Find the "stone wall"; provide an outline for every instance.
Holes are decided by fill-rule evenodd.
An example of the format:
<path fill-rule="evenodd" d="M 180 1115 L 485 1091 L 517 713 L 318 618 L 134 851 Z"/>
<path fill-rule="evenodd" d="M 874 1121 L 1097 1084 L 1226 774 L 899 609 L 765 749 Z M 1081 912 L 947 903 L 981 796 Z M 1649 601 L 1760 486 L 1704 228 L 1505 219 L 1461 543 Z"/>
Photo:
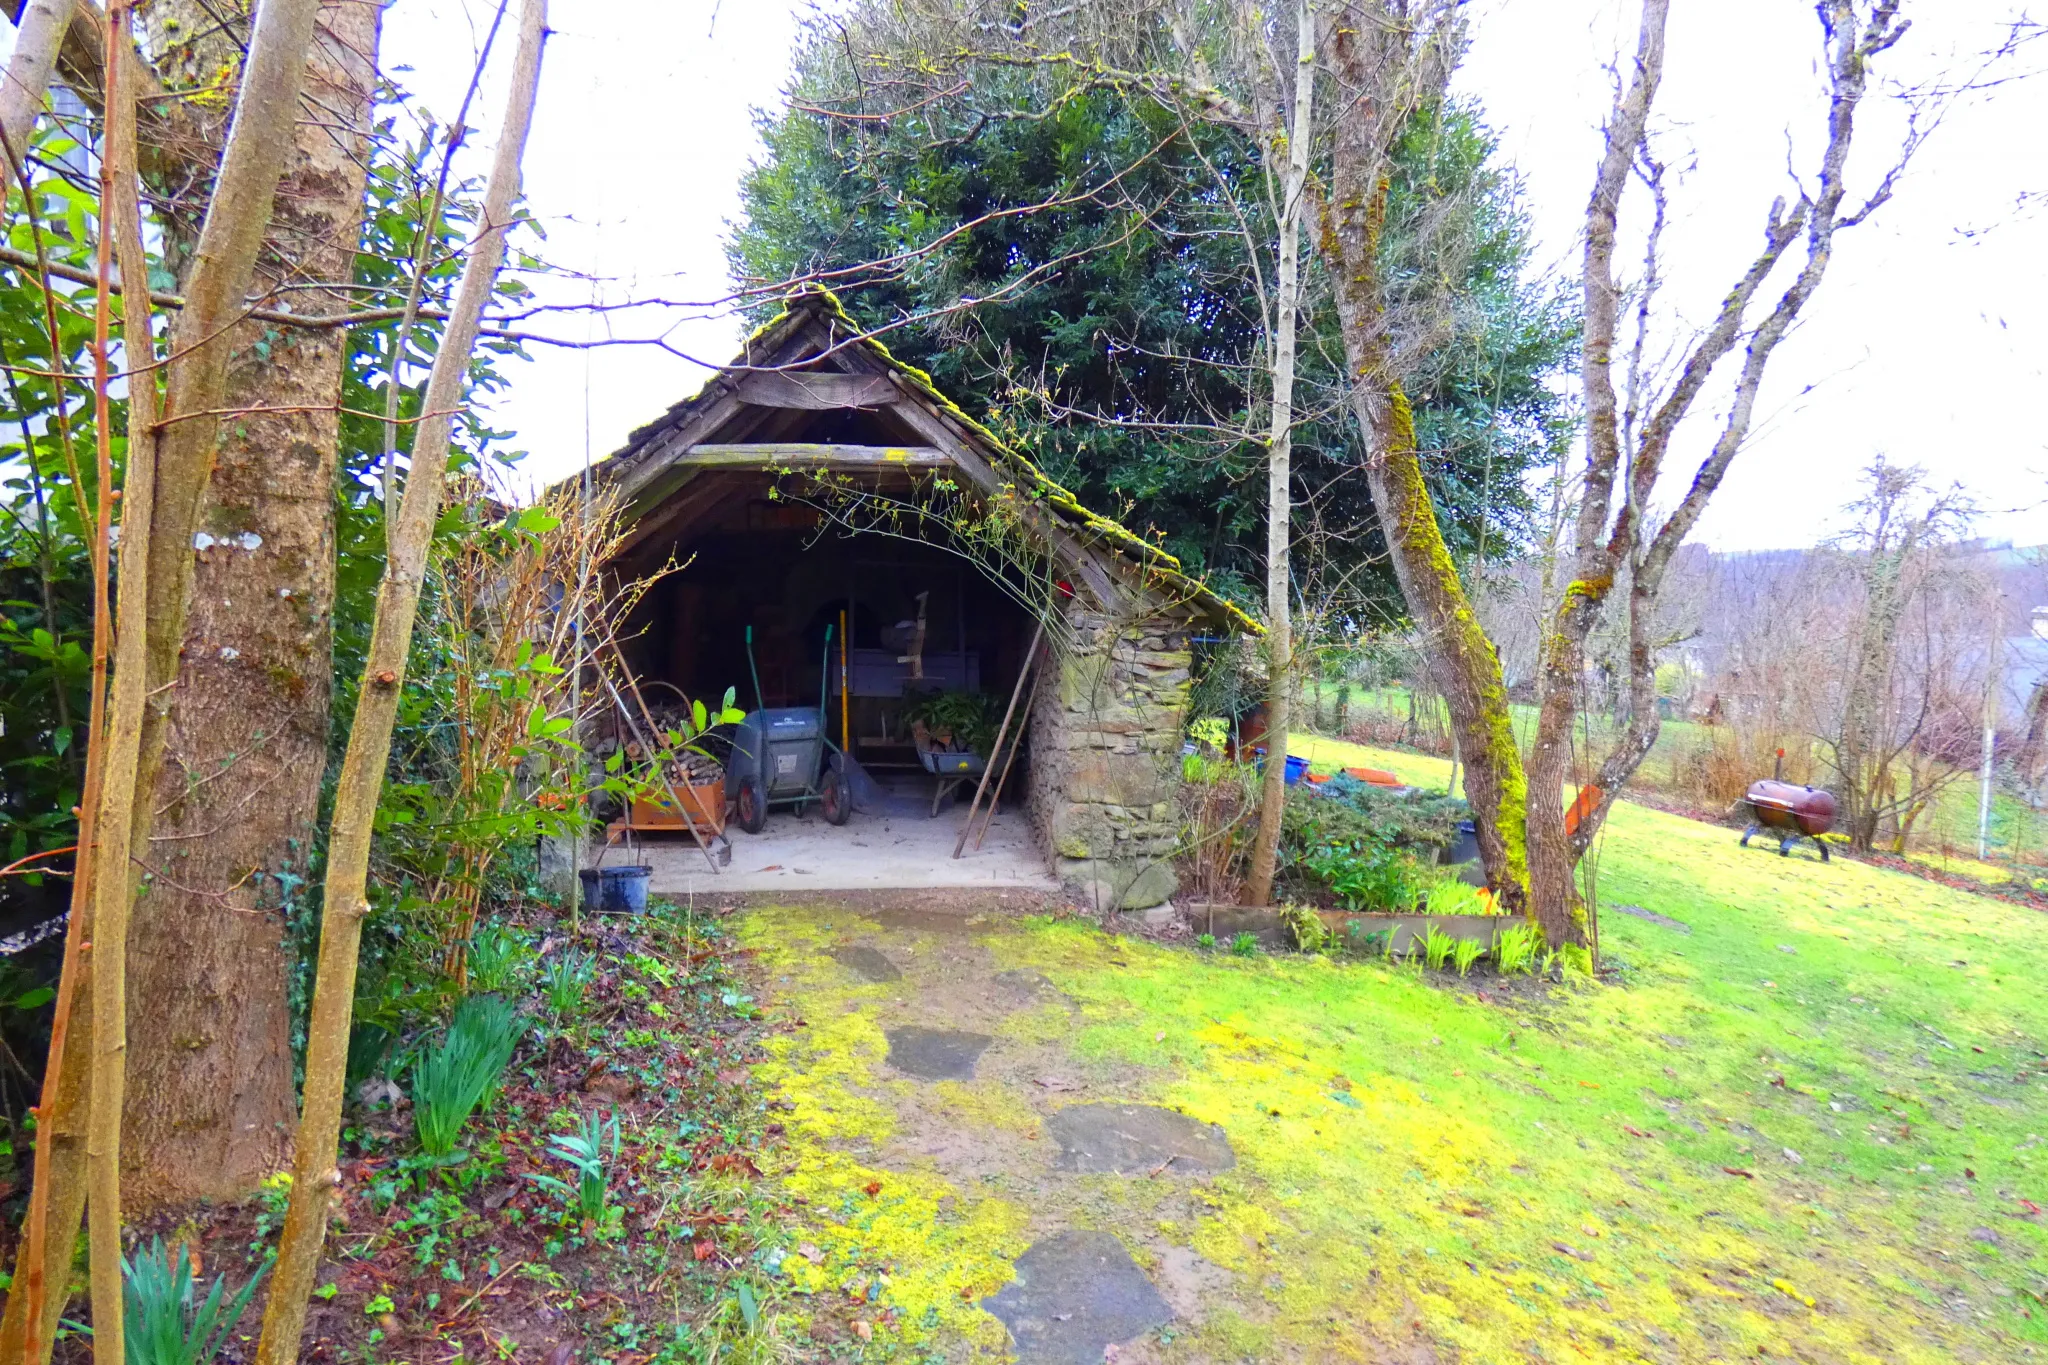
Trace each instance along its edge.
<path fill-rule="evenodd" d="M 1047 684 L 1038 689 L 1032 717 L 1029 805 L 1033 823 L 1046 845 L 1056 874 L 1103 908 L 1142 909 L 1167 901 L 1177 888 L 1171 860 L 1178 829 L 1176 790 L 1191 666 L 1188 622 L 1160 616 L 1123 622 L 1073 601 L 1067 610 L 1069 640 L 1050 662 Z"/>

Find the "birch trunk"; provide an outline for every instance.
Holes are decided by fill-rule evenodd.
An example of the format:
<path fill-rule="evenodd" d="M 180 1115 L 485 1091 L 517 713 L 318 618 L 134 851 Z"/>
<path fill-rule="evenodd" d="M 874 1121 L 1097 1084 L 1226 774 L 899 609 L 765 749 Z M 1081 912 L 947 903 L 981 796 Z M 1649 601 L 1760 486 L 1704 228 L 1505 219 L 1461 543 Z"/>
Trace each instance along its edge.
<path fill-rule="evenodd" d="M 492 295 L 520 188 L 520 165 L 532 119 L 546 29 L 546 0 L 523 0 L 517 53 L 507 110 L 476 231 L 428 382 L 411 464 L 379 594 L 358 702 L 340 775 L 329 841 L 318 968 L 309 1035 L 304 1102 L 297 1140 L 291 1198 L 256 1355 L 261 1365 L 290 1365 L 299 1358 L 299 1345 L 339 1172 L 336 1167 L 352 1007 L 374 818 L 384 779 L 421 585 L 445 478 L 453 412 L 461 400 L 484 308 Z"/>
<path fill-rule="evenodd" d="M 50 80 L 71 19 L 73 0 L 27 0 L 17 13 L 15 42 L 0 90 L 0 143 L 4 148 L 9 170 L 18 175 L 21 171 L 37 117 L 43 109 Z"/>
<path fill-rule="evenodd" d="M 1264 906 L 1271 900 L 1286 800 L 1285 780 L 1294 669 L 1291 612 L 1291 441 L 1296 354 L 1301 225 L 1309 161 L 1315 69 L 1315 17 L 1307 0 L 1297 6 L 1298 49 L 1292 120 L 1279 208 L 1268 476 L 1267 642 L 1269 661 L 1266 740 L 1267 750 L 1259 823 L 1246 892 L 1247 903 Z"/>

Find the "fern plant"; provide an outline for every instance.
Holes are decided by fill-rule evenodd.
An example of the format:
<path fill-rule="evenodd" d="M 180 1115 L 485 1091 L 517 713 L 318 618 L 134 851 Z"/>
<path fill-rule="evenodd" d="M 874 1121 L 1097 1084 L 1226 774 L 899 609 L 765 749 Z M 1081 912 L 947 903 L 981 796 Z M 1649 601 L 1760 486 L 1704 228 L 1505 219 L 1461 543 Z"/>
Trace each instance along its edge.
<path fill-rule="evenodd" d="M 441 1159 L 452 1154 L 461 1130 L 478 1106 L 489 1102 L 526 1028 L 527 1020 L 510 1003 L 494 995 L 471 995 L 460 1004 L 439 1045 L 414 1067 L 412 1082 L 416 1133 L 423 1153 Z"/>
<path fill-rule="evenodd" d="M 190 1257 L 180 1248 L 167 1251 L 159 1237 L 134 1259 L 123 1258 L 126 1365 L 203 1365 L 215 1359 L 228 1336 L 238 1324 L 271 1264 L 268 1259 L 231 1299 L 226 1297 L 226 1277 L 216 1275 L 204 1300 L 194 1305 L 196 1286 Z"/>
<path fill-rule="evenodd" d="M 1517 923 L 1502 929 L 1496 938 L 1494 948 L 1496 970 L 1503 976 L 1529 972 L 1535 963 L 1536 941 L 1534 929 L 1526 923 Z"/>

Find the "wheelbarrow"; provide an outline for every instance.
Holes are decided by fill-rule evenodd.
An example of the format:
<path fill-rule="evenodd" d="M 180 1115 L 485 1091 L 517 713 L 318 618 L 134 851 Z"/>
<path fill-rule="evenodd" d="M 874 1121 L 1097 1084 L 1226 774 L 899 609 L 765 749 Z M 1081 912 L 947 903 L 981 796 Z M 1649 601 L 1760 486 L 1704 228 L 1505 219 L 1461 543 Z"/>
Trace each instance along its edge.
<path fill-rule="evenodd" d="M 845 825 L 853 807 L 846 777 L 840 766 L 828 762 L 823 679 L 819 707 L 760 708 L 761 691 L 752 653 L 752 626 L 746 629 L 748 657 L 757 695 L 757 710 L 738 723 L 727 765 L 727 778 L 737 786 L 735 822 L 746 834 L 760 833 L 772 805 L 794 805 L 799 811 L 816 800 L 828 824 Z M 829 667 L 832 626 L 826 626 L 825 651 Z"/>
<path fill-rule="evenodd" d="M 962 785 L 979 779 L 986 768 L 986 760 L 980 755 L 971 751 L 950 751 L 935 747 L 923 722 L 915 721 L 912 726 L 914 744 L 921 764 L 936 780 L 931 815 L 935 819 L 943 807 Z"/>

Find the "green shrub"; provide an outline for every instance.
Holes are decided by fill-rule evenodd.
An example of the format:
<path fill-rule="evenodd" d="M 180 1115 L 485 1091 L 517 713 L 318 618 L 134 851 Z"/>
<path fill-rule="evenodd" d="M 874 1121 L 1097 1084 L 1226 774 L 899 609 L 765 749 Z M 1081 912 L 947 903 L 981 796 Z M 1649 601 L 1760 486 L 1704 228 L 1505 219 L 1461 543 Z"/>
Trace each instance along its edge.
<path fill-rule="evenodd" d="M 473 995 L 462 1002 L 438 1046 L 415 1065 L 412 1081 L 416 1132 L 422 1151 L 432 1158 L 448 1157 L 453 1151 L 463 1126 L 479 1105 L 488 1103 L 528 1024 L 510 1003 L 494 995 Z"/>
<path fill-rule="evenodd" d="M 1403 912 L 1413 908 L 1423 885 L 1424 870 L 1412 855 L 1392 845 L 1358 843 L 1323 846 L 1299 861 L 1300 868 L 1335 897 L 1341 906 L 1349 910 Z"/>
<path fill-rule="evenodd" d="M 1216 948 L 1218 942 L 1212 933 L 1203 933 L 1196 938 L 1196 945 L 1199 949 L 1212 950 Z"/>
<path fill-rule="evenodd" d="M 1494 948 L 1496 970 L 1503 976 L 1529 972 L 1534 966 L 1537 944 L 1534 928 L 1525 922 L 1510 925 L 1502 929 L 1496 938 Z"/>
<path fill-rule="evenodd" d="M 133 1260 L 123 1257 L 126 1365 L 202 1365 L 214 1359 L 242 1316 L 272 1262 L 267 1261 L 231 1299 L 226 1299 L 226 1277 L 216 1276 L 204 1300 L 194 1306 L 195 1283 L 191 1258 L 180 1248 L 168 1252 L 159 1238 Z"/>
<path fill-rule="evenodd" d="M 1312 907 L 1289 903 L 1280 907 L 1279 916 L 1299 950 L 1306 953 L 1321 952 L 1330 942 L 1330 931 Z"/>
<path fill-rule="evenodd" d="M 1229 950 L 1234 956 L 1245 957 L 1257 956 L 1259 950 L 1259 944 L 1256 936 L 1248 932 L 1240 932 L 1234 936 Z"/>
<path fill-rule="evenodd" d="M 1420 899 L 1430 915 L 1484 915 L 1497 913 L 1490 899 L 1482 894 L 1480 889 L 1469 885 L 1452 877 L 1442 877 L 1428 884 Z"/>

